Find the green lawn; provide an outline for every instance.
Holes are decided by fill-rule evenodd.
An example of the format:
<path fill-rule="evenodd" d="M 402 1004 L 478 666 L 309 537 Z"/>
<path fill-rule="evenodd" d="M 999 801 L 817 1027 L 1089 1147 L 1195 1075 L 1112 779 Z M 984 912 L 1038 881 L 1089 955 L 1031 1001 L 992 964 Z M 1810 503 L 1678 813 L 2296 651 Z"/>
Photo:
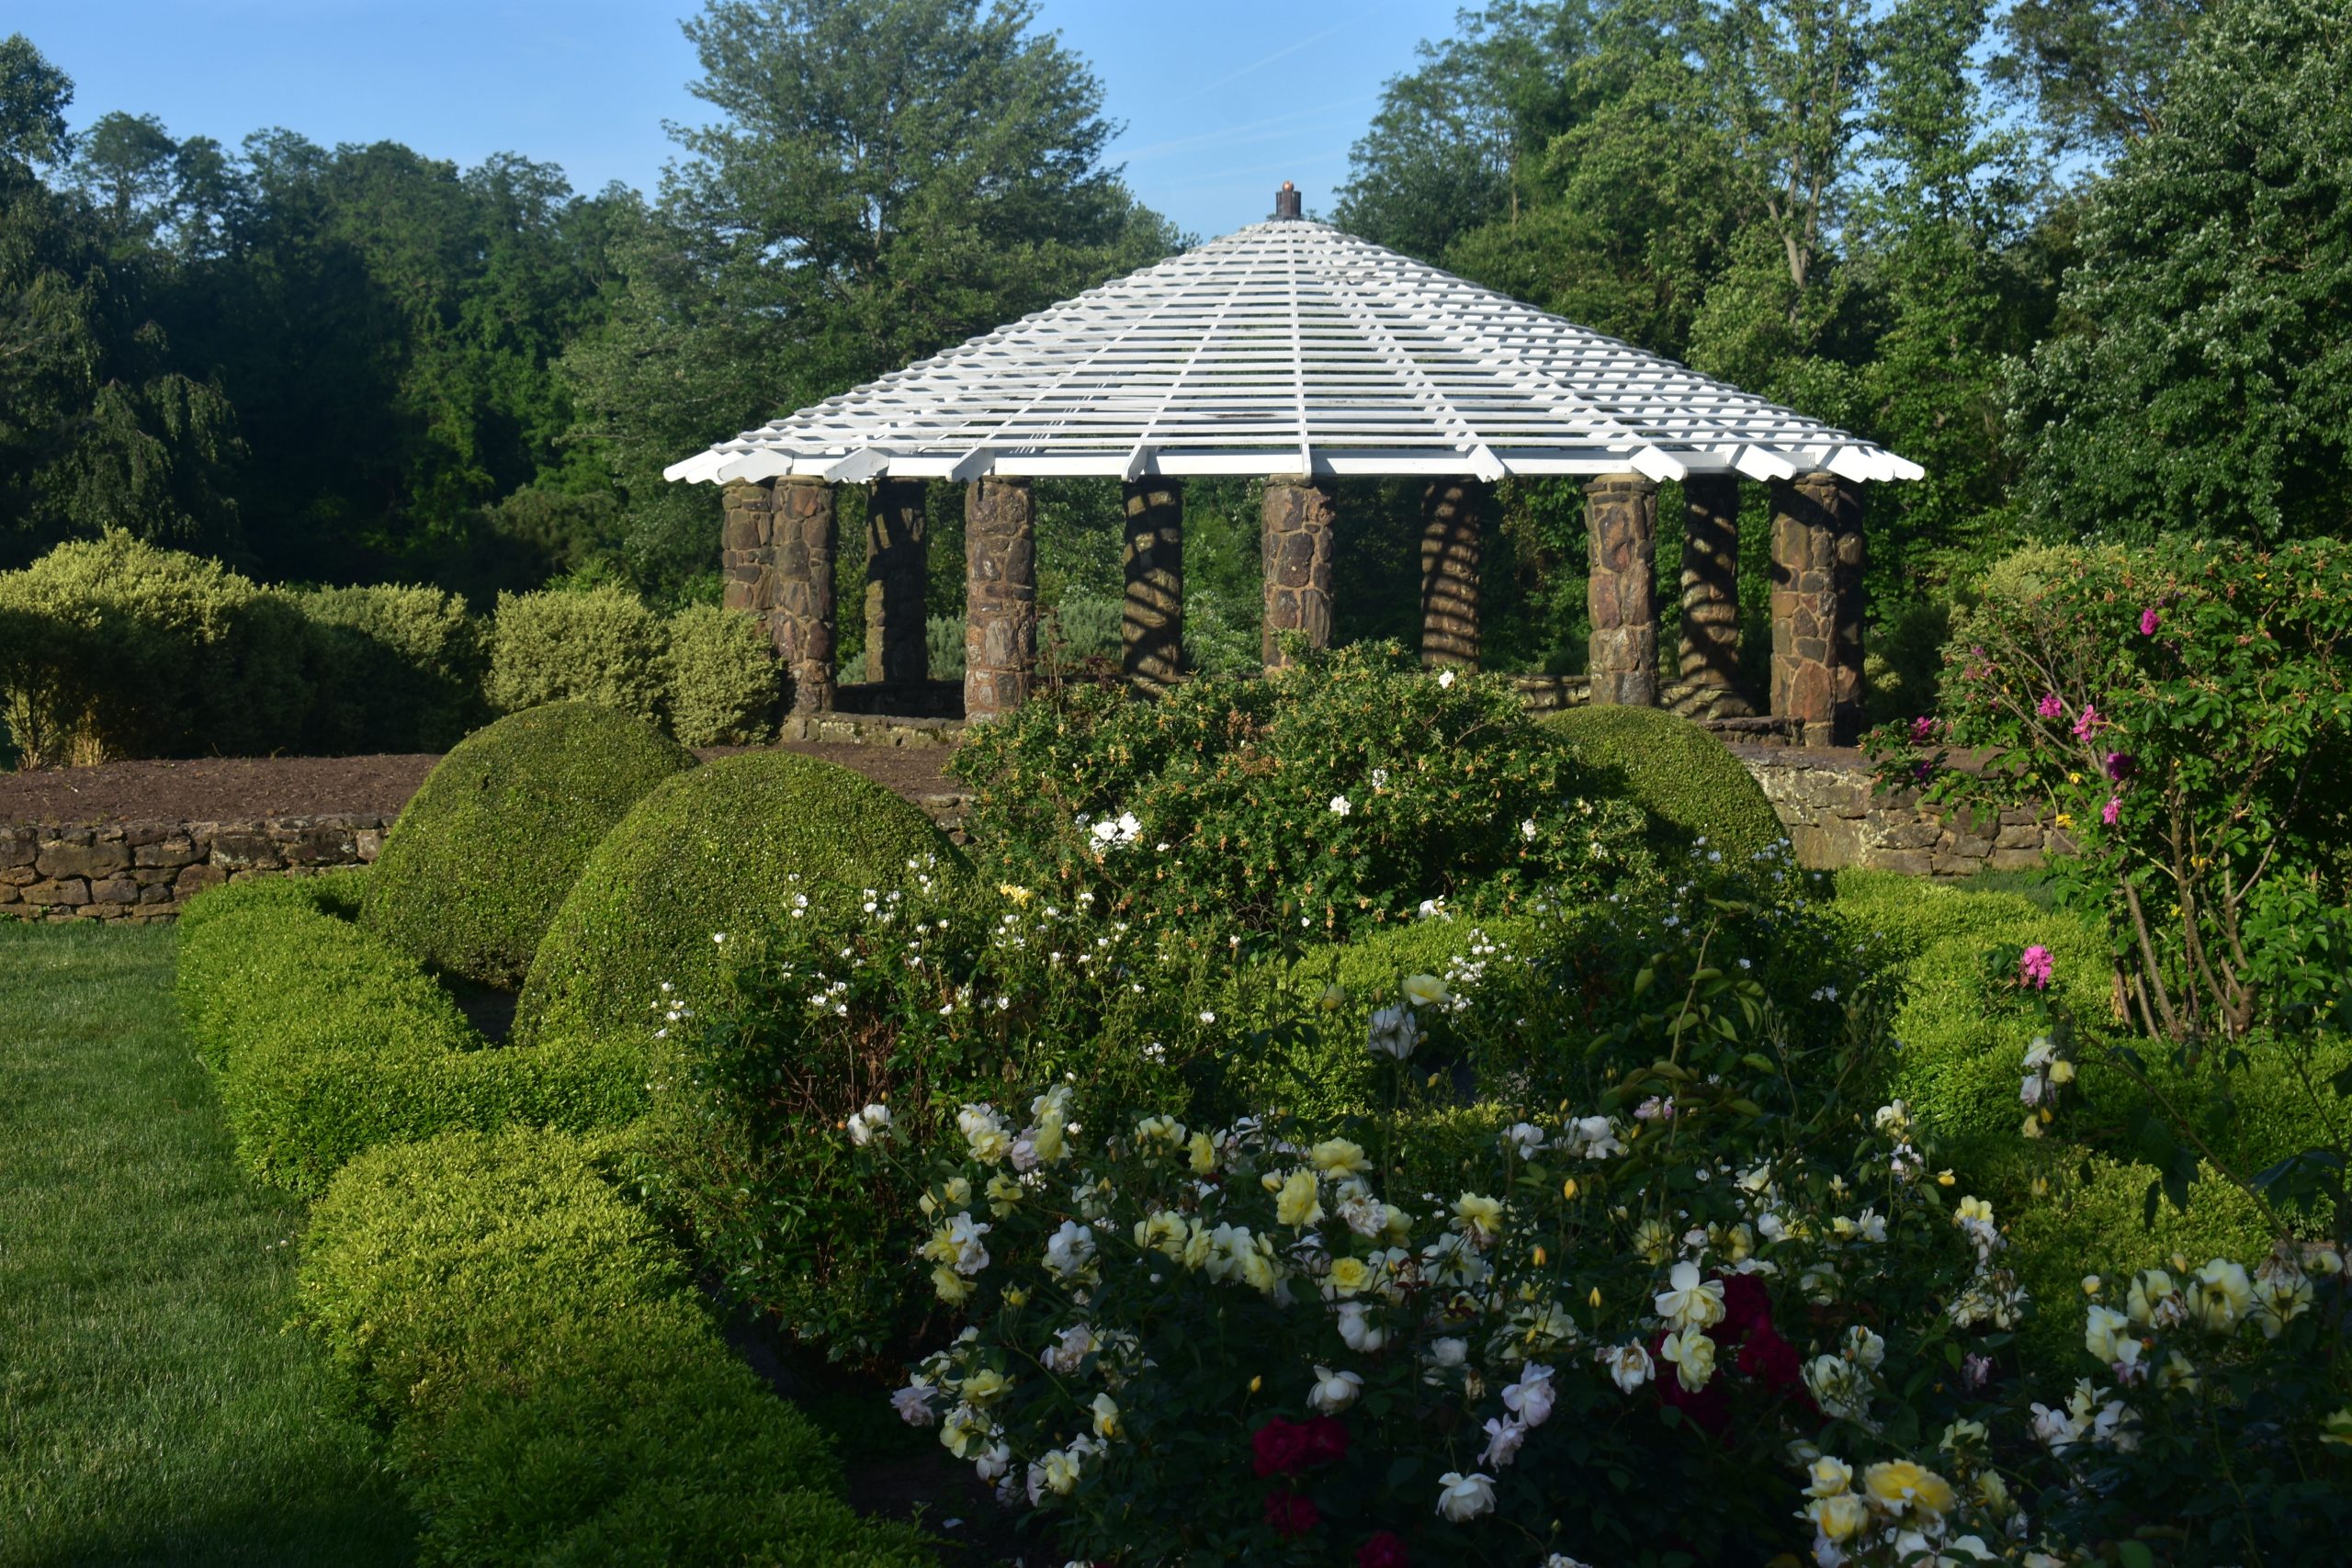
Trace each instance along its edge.
<path fill-rule="evenodd" d="M 301 1207 L 259 1190 L 236 1167 L 214 1095 L 179 1025 L 171 994 L 173 951 L 170 931 L 0 924 L 0 1564 L 59 1568 L 68 1564 L 374 1564 L 409 1562 L 411 1527 L 359 1425 L 335 1414 L 322 1360 L 307 1337 L 284 1331 Z"/>

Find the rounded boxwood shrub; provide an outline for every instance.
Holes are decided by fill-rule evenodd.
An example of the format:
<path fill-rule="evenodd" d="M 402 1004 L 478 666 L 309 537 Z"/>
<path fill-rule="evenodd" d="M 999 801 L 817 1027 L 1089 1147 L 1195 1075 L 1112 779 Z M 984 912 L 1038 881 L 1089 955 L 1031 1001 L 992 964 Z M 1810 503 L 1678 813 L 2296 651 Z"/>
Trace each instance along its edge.
<path fill-rule="evenodd" d="M 1719 739 L 1697 724 L 1662 709 L 1614 705 L 1570 707 L 1544 721 L 1568 739 L 1583 761 L 1623 776 L 1626 794 L 1649 813 L 1662 839 L 1686 844 L 1701 835 L 1730 863 L 1744 863 L 1787 839 L 1786 831 L 1755 778 Z"/>
<path fill-rule="evenodd" d="M 548 930 L 530 967 L 516 1017 L 516 1039 L 526 1042 L 551 1029 L 592 1034 L 643 1022 L 666 981 L 689 1007 L 707 1004 L 720 982 L 726 955 L 714 934 L 755 932 L 781 917 L 796 876 L 861 887 L 899 885 L 914 874 L 909 863 L 962 863 L 951 842 L 916 807 L 850 769 L 790 752 L 754 752 L 718 760 L 665 781 L 644 798 L 597 846 Z"/>
<path fill-rule="evenodd" d="M 692 754 L 643 722 L 624 713 L 583 703 L 564 703 L 515 714 L 468 737 L 434 769 L 390 831 L 371 877 L 362 918 L 369 929 L 432 966 L 485 985 L 509 988 L 520 982 L 554 913 L 596 843 L 637 802 L 663 780 L 695 765 Z"/>

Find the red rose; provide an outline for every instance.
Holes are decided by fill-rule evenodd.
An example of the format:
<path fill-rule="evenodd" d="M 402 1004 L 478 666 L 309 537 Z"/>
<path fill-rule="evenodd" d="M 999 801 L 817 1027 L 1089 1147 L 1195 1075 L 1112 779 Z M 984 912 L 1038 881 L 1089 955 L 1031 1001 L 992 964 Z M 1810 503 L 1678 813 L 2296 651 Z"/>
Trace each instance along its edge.
<path fill-rule="evenodd" d="M 1278 1537 L 1288 1540 L 1306 1534 L 1319 1523 L 1319 1514 L 1311 1500 L 1300 1495 L 1284 1491 L 1273 1491 L 1266 1496 L 1264 1511 L 1266 1522 Z"/>
<path fill-rule="evenodd" d="M 1770 1322 L 1770 1304 L 1769 1295 L 1760 1280 L 1753 1274 L 1735 1274 L 1730 1276 L 1717 1275 L 1716 1280 L 1723 1287 L 1725 1314 L 1720 1325 L 1719 1338 L 1736 1340 L 1761 1324 L 1769 1329 Z"/>
<path fill-rule="evenodd" d="M 1349 1435 L 1345 1425 L 1336 1417 L 1319 1416 L 1311 1419 L 1299 1429 L 1303 1434 L 1302 1467 L 1338 1462 L 1345 1459 L 1349 1446 Z"/>
<path fill-rule="evenodd" d="M 1766 1321 L 1754 1328 L 1739 1349 L 1737 1362 L 1740 1371 L 1779 1391 L 1802 1385 L 1801 1359 L 1798 1351 Z"/>
<path fill-rule="evenodd" d="M 1277 1416 L 1271 1418 L 1252 1435 L 1254 1472 L 1261 1478 L 1295 1472 L 1307 1462 L 1308 1427 Z"/>
<path fill-rule="evenodd" d="M 1373 1536 L 1359 1549 L 1356 1559 L 1358 1568 L 1408 1568 L 1408 1557 L 1405 1542 L 1396 1533 L 1384 1531 Z"/>

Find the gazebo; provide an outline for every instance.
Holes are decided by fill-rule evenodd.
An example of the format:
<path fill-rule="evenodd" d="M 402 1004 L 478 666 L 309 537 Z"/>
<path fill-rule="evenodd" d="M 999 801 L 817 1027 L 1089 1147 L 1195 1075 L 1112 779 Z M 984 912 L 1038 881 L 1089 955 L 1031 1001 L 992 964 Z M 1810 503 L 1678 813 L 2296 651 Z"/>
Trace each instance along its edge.
<path fill-rule="evenodd" d="M 1182 480 L 1192 475 L 1263 479 L 1264 660 L 1277 663 L 1285 630 L 1324 647 L 1331 632 L 1334 480 L 1362 476 L 1424 479 L 1420 655 L 1426 665 L 1477 665 L 1480 529 L 1490 484 L 1510 476 L 1584 476 L 1591 552 L 1589 702 L 1651 705 L 1659 700 L 1655 545 L 1658 484 L 1679 480 L 1684 500 L 1679 664 L 1684 682 L 1729 692 L 1737 671 L 1737 515 L 1741 480 L 1768 483 L 1773 500 L 1770 706 L 1811 741 L 1849 742 L 1858 728 L 1862 680 L 1862 484 L 1921 477 L 1918 467 L 1872 444 L 1300 215 L 1298 195 L 1285 183 L 1274 216 L 699 453 L 664 471 L 668 479 L 723 484 L 726 603 L 761 615 L 787 670 L 796 710 L 834 706 L 836 487 L 866 484 L 865 608 L 869 678 L 898 684 L 925 676 L 923 480 L 967 485 L 967 717 L 1000 716 L 1026 697 L 1036 641 L 1033 480 L 1077 475 L 1124 480 L 1125 590 L 1123 665 L 1147 689 L 1179 677 L 1182 647 Z"/>

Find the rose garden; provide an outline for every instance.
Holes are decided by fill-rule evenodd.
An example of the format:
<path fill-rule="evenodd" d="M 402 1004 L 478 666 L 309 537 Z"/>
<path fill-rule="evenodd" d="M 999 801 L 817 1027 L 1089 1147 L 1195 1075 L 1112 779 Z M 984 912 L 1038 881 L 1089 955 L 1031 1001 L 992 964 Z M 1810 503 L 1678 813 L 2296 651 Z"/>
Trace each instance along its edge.
<path fill-rule="evenodd" d="M 21 773 L 0 776 L 0 1141 L 16 1234 L 0 1241 L 0 1562 L 1505 1564 L 1523 1568 L 2316 1563 L 2337 1559 L 2352 1492 L 2352 550 L 2324 536 L 2011 539 L 1939 604 L 1930 657 L 1892 667 L 1864 589 L 1871 551 L 1936 474 L 1864 438 L 1306 219 L 1285 186 L 1273 216 L 675 461 L 662 504 L 692 510 L 717 570 L 697 600 L 582 580 L 469 604 L 435 587 L 289 587 L 108 527 L 0 575 L 0 707 Z M 1579 519 L 1589 552 L 1572 670 L 1509 660 L 1498 558 L 1532 514 Z M 74 806 L 108 789 L 176 790 L 216 758 L 240 759 L 238 805 Z M 1238 525 L 1254 626 L 1185 583 Z M 327 800 L 283 759 L 403 773 L 384 799 Z M 1078 549 L 1117 563 L 1117 599 L 1056 592 Z M 1348 559 L 1379 516 L 1414 553 L 1376 573 Z M 1367 582 L 1410 608 L 1362 637 Z"/>

